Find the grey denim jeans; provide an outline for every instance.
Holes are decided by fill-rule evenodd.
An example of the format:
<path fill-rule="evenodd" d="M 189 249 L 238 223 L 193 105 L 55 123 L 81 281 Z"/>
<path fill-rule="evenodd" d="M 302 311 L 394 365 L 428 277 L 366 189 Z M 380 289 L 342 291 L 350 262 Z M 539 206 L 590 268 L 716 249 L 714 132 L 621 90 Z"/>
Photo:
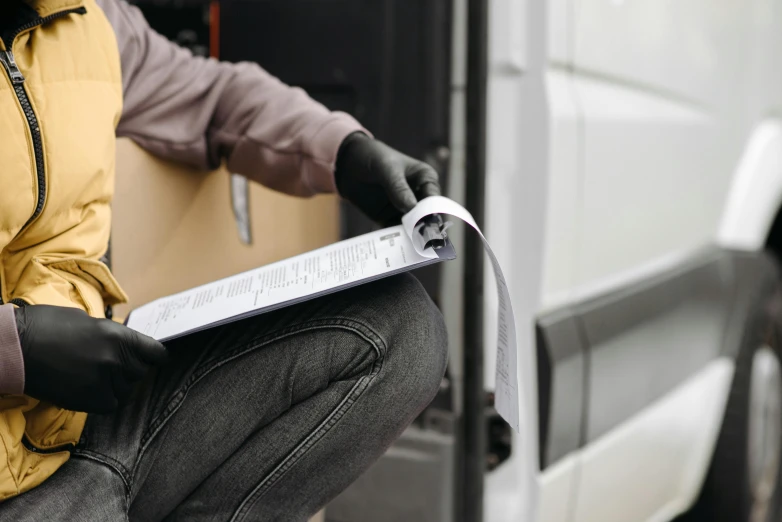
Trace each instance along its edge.
<path fill-rule="evenodd" d="M 233 324 L 192 335 L 170 343 L 171 361 L 152 373 L 127 404 L 111 415 L 90 415 L 81 441 L 68 462 L 42 485 L 0 505 L 0 521 L 116 521 L 303 521 L 320 509 L 374 463 L 436 394 L 447 362 L 446 334 L 442 317 L 416 279 L 404 274 Z"/>

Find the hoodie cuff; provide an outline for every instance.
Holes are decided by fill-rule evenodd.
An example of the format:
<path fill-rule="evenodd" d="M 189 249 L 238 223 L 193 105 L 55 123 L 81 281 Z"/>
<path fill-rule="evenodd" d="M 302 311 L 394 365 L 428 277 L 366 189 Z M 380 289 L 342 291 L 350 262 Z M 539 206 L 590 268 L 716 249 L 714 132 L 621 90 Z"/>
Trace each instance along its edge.
<path fill-rule="evenodd" d="M 371 133 L 363 127 L 351 116 L 346 113 L 334 112 L 333 117 L 317 131 L 310 141 L 309 146 L 310 157 L 305 161 L 304 175 L 307 186 L 315 193 L 333 193 L 337 191 L 334 174 L 337 155 L 341 144 L 347 136 L 357 131 L 365 133 L 368 137 L 372 137 Z"/>
<path fill-rule="evenodd" d="M 14 306 L 10 304 L 0 306 L 0 394 L 23 394 L 25 381 L 24 364 L 21 346 L 16 325 Z"/>

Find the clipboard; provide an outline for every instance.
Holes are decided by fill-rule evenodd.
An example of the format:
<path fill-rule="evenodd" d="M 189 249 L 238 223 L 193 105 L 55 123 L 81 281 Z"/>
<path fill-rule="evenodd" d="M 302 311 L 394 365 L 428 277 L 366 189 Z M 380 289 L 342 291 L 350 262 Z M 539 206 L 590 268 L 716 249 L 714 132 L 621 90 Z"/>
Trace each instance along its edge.
<path fill-rule="evenodd" d="M 456 258 L 456 252 L 447 235 L 448 222 L 444 222 L 440 216 L 432 215 L 420 220 L 410 232 L 401 224 L 335 243 L 316 250 L 156 300 L 131 311 L 125 320 L 125 325 L 160 341 L 165 342 L 201 331 L 269 312 L 404 272 Z"/>

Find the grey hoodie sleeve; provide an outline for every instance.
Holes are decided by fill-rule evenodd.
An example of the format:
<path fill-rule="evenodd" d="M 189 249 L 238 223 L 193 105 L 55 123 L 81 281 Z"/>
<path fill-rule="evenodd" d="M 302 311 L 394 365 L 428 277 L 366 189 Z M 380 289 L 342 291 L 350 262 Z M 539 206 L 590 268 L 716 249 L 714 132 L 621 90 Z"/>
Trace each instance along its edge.
<path fill-rule="evenodd" d="M 224 159 L 230 171 L 242 174 L 268 187 L 290 194 L 302 196 L 335 191 L 333 171 L 339 145 L 348 134 L 363 129 L 350 115 L 330 111 L 307 96 L 302 90 L 285 85 L 255 64 L 247 63 L 232 64 L 193 56 L 189 51 L 175 45 L 151 29 L 138 9 L 122 0 L 97 0 L 114 29 L 120 50 L 124 96 L 124 108 L 117 130 L 118 136 L 128 136 L 152 154 L 203 168 L 216 168 Z"/>
<path fill-rule="evenodd" d="M 0 394 L 23 394 L 25 378 L 23 357 L 15 319 L 14 306 L 10 304 L 0 305 Z"/>

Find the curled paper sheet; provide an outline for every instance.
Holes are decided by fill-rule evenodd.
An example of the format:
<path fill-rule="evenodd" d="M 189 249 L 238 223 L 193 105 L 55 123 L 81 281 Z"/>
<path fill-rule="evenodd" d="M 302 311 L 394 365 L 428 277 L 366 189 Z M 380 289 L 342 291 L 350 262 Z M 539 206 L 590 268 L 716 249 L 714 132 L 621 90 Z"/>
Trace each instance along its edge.
<path fill-rule="evenodd" d="M 498 309 L 495 402 L 496 409 L 515 431 L 520 434 L 518 441 L 520 447 L 514 449 L 522 458 L 522 466 L 511 471 L 518 476 L 518 496 L 523 514 L 518 520 L 526 522 L 536 520 L 539 494 L 537 440 L 537 425 L 535 421 L 535 411 L 527 411 L 535 405 L 536 367 L 534 350 L 518 351 L 514 314 L 508 287 L 500 265 L 489 244 L 470 213 L 459 204 L 445 197 L 431 197 L 420 201 L 416 207 L 402 218 L 404 229 L 411 235 L 416 224 L 427 216 L 434 214 L 450 215 L 465 222 L 478 234 L 491 261 L 497 289 Z M 412 241 L 420 256 L 433 256 L 432 252 L 421 251 L 419 242 Z M 521 365 L 516 364 L 520 355 Z M 523 379 L 519 382 L 518 371 Z"/>
<path fill-rule="evenodd" d="M 458 218 L 472 227 L 482 240 L 485 249 L 492 263 L 498 293 L 498 321 L 495 405 L 497 410 L 513 429 L 519 432 L 519 392 L 517 372 L 517 347 L 514 315 L 507 284 L 500 266 L 490 246 L 469 212 L 456 202 L 445 197 L 435 196 L 420 201 L 417 206 L 402 218 L 403 225 L 408 234 L 412 236 L 415 225 L 424 218 L 433 214 L 445 214 Z M 431 249 L 422 250 L 419 242 L 413 242 L 420 256 L 437 256 Z"/>

